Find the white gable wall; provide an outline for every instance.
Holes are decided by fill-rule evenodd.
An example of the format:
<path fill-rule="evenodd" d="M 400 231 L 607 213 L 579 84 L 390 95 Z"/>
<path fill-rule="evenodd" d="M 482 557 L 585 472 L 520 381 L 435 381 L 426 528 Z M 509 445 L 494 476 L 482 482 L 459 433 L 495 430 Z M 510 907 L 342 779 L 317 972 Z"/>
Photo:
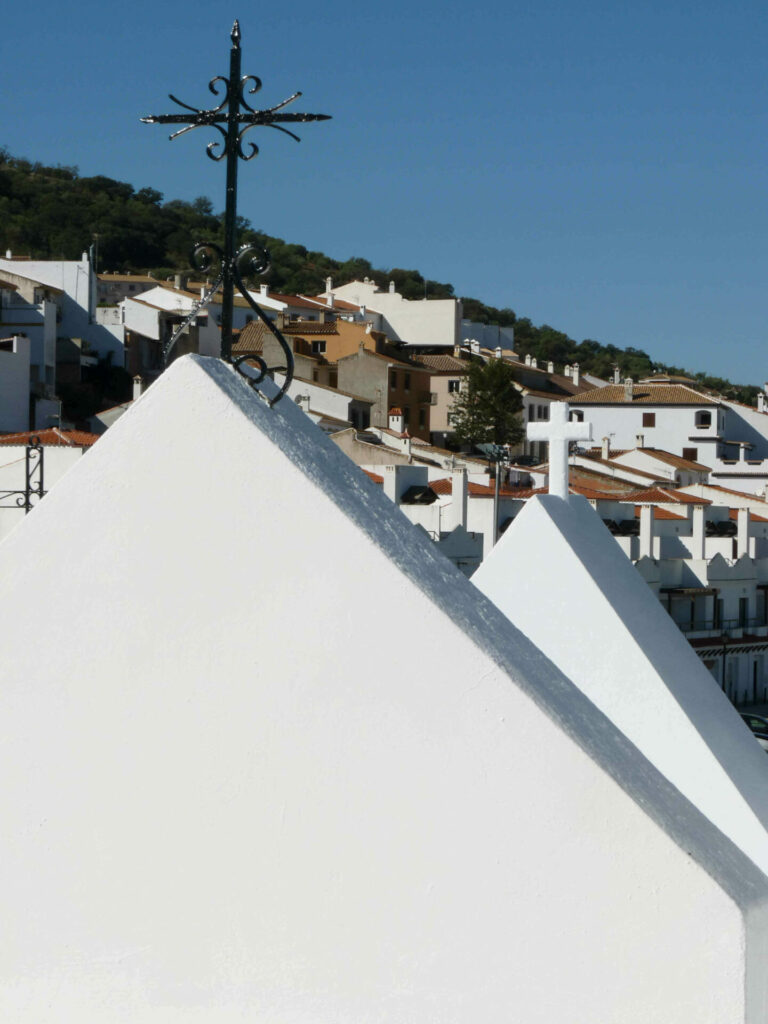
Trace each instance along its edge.
<path fill-rule="evenodd" d="M 600 713 L 399 515 L 372 484 L 286 400 L 270 410 L 225 366 L 187 357 L 174 364 L 0 548 L 0 595 L 4 616 L 0 811 L 7 836 L 0 886 L 5 917 L 0 942 L 0 1015 L 21 1024 L 53 1019 L 141 1024 L 258 1021 L 524 1020 L 530 1024 L 663 1021 L 667 1024 L 762 1024 L 766 1011 L 767 881 L 732 844 L 678 794 Z M 31 645 L 25 595 L 33 587 L 46 631 Z M 381 621 L 393 608 L 419 631 L 403 629 L 382 644 Z M 63 587 L 81 614 L 55 614 Z M 179 440 L 171 460 L 156 439 L 172 430 Z M 233 528 L 232 504 L 248 511 L 246 529 Z M 418 662 L 424 636 L 430 638 L 429 672 Z"/>
<path fill-rule="evenodd" d="M 579 686 L 667 777 L 762 868 L 768 873 L 768 801 L 765 794 L 766 756 L 665 611 L 610 536 L 585 499 L 573 496 L 567 502 L 548 494 L 530 499 L 492 552 L 472 578 L 474 583 Z"/>

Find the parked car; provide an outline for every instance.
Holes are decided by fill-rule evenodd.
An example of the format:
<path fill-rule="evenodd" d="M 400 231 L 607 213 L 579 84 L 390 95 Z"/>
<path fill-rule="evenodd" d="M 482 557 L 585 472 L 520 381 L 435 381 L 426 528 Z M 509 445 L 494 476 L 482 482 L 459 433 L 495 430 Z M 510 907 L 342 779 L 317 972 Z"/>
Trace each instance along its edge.
<path fill-rule="evenodd" d="M 768 751 L 768 718 L 757 715 L 747 714 L 742 714 L 741 717 L 750 729 L 764 750 Z"/>

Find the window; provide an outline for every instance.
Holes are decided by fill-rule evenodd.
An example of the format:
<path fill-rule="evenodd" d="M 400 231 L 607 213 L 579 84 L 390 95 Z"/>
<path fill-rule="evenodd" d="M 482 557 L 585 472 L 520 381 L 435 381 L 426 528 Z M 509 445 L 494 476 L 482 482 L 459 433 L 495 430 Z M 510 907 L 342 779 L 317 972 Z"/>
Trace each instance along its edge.
<path fill-rule="evenodd" d="M 642 427 L 655 427 L 656 413 L 642 413 Z"/>
<path fill-rule="evenodd" d="M 326 350 L 326 340 L 313 340 L 311 345 L 312 355 L 321 355 L 325 354 Z"/>
<path fill-rule="evenodd" d="M 745 627 L 748 623 L 748 597 L 741 597 L 739 600 L 739 617 L 738 621 L 739 627 Z"/>
<path fill-rule="evenodd" d="M 695 424 L 697 428 L 707 428 L 711 426 L 712 416 L 710 411 L 697 411 L 695 415 Z"/>
<path fill-rule="evenodd" d="M 420 409 L 418 418 L 419 422 L 419 428 L 423 430 L 426 426 L 426 413 L 424 409 Z"/>
<path fill-rule="evenodd" d="M 460 379 L 448 379 L 448 393 L 451 394 L 458 393 L 460 390 Z"/>
<path fill-rule="evenodd" d="M 570 412 L 570 418 L 569 416 L 571 422 L 584 422 L 584 412 L 579 410 L 575 410 Z"/>
<path fill-rule="evenodd" d="M 715 598 L 714 605 L 714 615 L 713 628 L 717 630 L 722 629 L 723 613 L 723 598 Z"/>
<path fill-rule="evenodd" d="M 396 371 L 390 371 L 390 382 L 389 384 L 390 390 L 396 390 L 397 386 L 397 375 Z"/>
<path fill-rule="evenodd" d="M 404 389 L 406 392 L 410 391 L 410 384 L 411 380 L 410 373 L 406 372 L 404 375 Z"/>
<path fill-rule="evenodd" d="M 698 452 L 697 448 L 682 448 L 682 458 L 694 462 L 698 462 Z"/>

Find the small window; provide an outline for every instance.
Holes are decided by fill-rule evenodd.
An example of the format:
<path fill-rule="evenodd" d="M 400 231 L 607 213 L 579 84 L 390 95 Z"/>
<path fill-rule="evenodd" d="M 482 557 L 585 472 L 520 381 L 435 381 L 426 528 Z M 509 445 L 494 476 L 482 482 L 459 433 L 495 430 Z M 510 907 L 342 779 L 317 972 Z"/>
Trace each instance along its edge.
<path fill-rule="evenodd" d="M 655 427 L 656 423 L 656 413 L 642 413 L 642 427 Z"/>
<path fill-rule="evenodd" d="M 321 355 L 325 354 L 326 350 L 326 340 L 313 340 L 311 348 L 313 355 Z"/>
<path fill-rule="evenodd" d="M 697 448 L 682 448 L 682 458 L 694 462 L 698 462 L 698 452 Z"/>
<path fill-rule="evenodd" d="M 397 386 L 397 375 L 396 371 L 391 371 L 390 378 L 390 390 L 396 390 Z"/>
<path fill-rule="evenodd" d="M 404 375 L 404 389 L 406 392 L 410 391 L 410 384 L 411 380 L 410 373 L 406 372 Z"/>
<path fill-rule="evenodd" d="M 460 390 L 460 379 L 448 379 L 448 394 L 458 393 Z"/>
<path fill-rule="evenodd" d="M 421 409 L 419 411 L 419 428 L 423 430 L 426 426 L 426 414 L 425 410 Z"/>
<path fill-rule="evenodd" d="M 697 411 L 695 417 L 695 423 L 697 428 L 707 428 L 711 426 L 712 416 L 710 411 Z"/>
<path fill-rule="evenodd" d="M 584 422 L 584 412 L 579 410 L 574 410 L 570 412 L 570 421 L 575 422 Z"/>

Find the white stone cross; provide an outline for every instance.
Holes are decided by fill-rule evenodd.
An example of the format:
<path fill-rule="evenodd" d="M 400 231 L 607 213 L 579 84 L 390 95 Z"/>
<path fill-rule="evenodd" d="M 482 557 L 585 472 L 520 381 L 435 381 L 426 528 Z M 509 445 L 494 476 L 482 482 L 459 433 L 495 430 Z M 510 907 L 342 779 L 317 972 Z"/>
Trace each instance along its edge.
<path fill-rule="evenodd" d="M 528 422 L 527 427 L 527 436 L 529 440 L 547 441 L 549 446 L 549 492 L 568 501 L 569 489 L 568 451 L 570 441 L 592 440 L 592 424 L 587 422 L 569 422 L 569 405 L 565 402 L 552 402 L 549 407 L 550 419 L 544 422 Z"/>

